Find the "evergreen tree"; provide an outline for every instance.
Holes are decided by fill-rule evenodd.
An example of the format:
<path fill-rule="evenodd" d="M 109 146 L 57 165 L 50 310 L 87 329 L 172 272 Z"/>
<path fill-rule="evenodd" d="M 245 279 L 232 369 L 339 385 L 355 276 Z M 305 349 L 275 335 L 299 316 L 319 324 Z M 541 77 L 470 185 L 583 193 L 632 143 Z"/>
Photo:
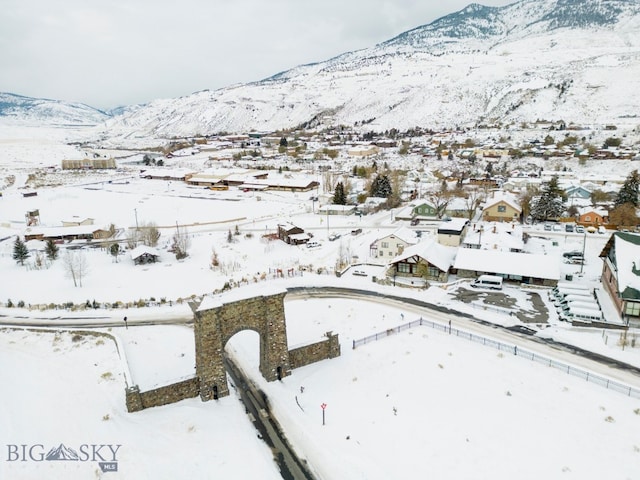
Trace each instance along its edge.
<path fill-rule="evenodd" d="M 564 213 L 565 209 L 562 189 L 561 191 L 558 185 L 558 180 L 557 176 L 553 176 L 549 182 L 543 186 L 540 196 L 532 202 L 531 213 L 532 219 L 539 221 L 558 218 Z"/>
<path fill-rule="evenodd" d="M 285 136 L 281 137 L 279 144 L 280 147 L 284 147 L 284 148 L 288 147 L 288 142 L 286 138 L 287 137 L 283 137 Z"/>
<path fill-rule="evenodd" d="M 387 175 L 378 175 L 374 180 L 371 186 L 370 192 L 371 196 L 378 197 L 387 198 L 393 194 L 392 189 L 390 181 Z"/>
<path fill-rule="evenodd" d="M 333 204 L 338 205 L 346 205 L 346 197 L 344 189 L 344 186 L 342 182 L 338 182 L 335 188 L 333 199 Z"/>
<path fill-rule="evenodd" d="M 52 239 L 47 239 L 45 247 L 45 253 L 48 259 L 53 261 L 57 259 L 59 251 L 59 248 Z"/>
<path fill-rule="evenodd" d="M 110 254 L 115 258 L 116 264 L 118 261 L 118 257 L 120 253 L 120 246 L 118 243 L 114 243 L 110 246 L 109 250 Z"/>
<path fill-rule="evenodd" d="M 13 252 L 13 259 L 17 261 L 22 265 L 24 265 L 24 261 L 30 256 L 30 254 L 24 242 L 19 238 L 21 237 L 17 237 L 14 243 Z"/>
<path fill-rule="evenodd" d="M 640 191 L 640 175 L 636 169 L 628 175 L 615 200 L 615 207 L 618 207 L 626 203 L 630 203 L 635 207 L 639 207 L 639 202 L 638 198 Z"/>

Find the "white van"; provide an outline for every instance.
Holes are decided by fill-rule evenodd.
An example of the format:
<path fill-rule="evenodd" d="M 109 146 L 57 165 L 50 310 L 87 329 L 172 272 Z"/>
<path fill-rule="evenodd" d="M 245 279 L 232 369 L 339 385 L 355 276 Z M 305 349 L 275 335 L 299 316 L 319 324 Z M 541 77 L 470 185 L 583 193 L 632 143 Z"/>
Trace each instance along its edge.
<path fill-rule="evenodd" d="M 566 304 L 573 302 L 578 301 L 582 302 L 597 303 L 593 294 L 588 292 L 585 294 L 581 293 L 577 294 L 573 293 L 559 297 L 553 300 L 554 305 L 558 306 Z"/>
<path fill-rule="evenodd" d="M 568 292 L 574 292 L 578 291 L 579 292 L 590 291 L 590 288 L 581 286 L 576 284 L 568 283 L 559 283 L 551 289 L 549 296 L 552 297 L 556 297 L 563 293 Z"/>
<path fill-rule="evenodd" d="M 500 290 L 502 289 L 503 282 L 503 278 L 499 276 L 489 275 L 481 275 L 471 283 L 471 286 L 475 288 L 486 288 Z"/>
<path fill-rule="evenodd" d="M 557 306 L 558 313 L 568 313 L 571 309 L 582 308 L 597 310 L 601 309 L 600 308 L 599 304 L 594 301 L 593 302 L 589 301 L 573 301 L 564 303 Z"/>
<path fill-rule="evenodd" d="M 563 289 L 556 292 L 550 299 L 555 304 L 561 303 L 567 296 L 575 296 L 593 298 L 594 296 L 592 291 L 587 289 L 582 290 L 576 289 Z"/>
<path fill-rule="evenodd" d="M 564 312 L 559 315 L 560 319 L 570 322 L 574 321 L 578 321 L 587 323 L 595 321 L 602 321 L 603 317 L 602 313 L 600 310 L 581 308 L 570 308 L 565 314 Z"/>

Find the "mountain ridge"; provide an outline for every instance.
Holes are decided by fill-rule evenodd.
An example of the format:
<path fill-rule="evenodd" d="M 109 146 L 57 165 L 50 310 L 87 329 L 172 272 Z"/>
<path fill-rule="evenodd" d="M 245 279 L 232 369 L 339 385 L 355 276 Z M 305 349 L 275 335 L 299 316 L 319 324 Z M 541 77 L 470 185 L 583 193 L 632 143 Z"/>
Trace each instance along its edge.
<path fill-rule="evenodd" d="M 99 124 L 110 118 L 112 114 L 81 103 L 72 103 L 43 98 L 36 98 L 5 92 L 0 92 L 0 118 L 10 122 L 38 123 L 48 125 L 72 125 L 87 126 Z"/>
<path fill-rule="evenodd" d="M 614 123 L 621 119 L 633 123 L 640 108 L 640 74 L 640 0 L 521 0 L 502 7 L 489 7 L 476 3 L 368 48 L 342 54 L 324 61 L 300 65 L 254 82 L 230 86 L 216 90 L 204 90 L 173 99 L 158 99 L 108 119 L 100 128 L 99 137 L 114 142 L 149 137 L 160 139 L 216 133 L 346 124 L 376 130 L 395 128 L 472 126 L 484 123 L 527 123 L 541 119 L 590 124 Z"/>

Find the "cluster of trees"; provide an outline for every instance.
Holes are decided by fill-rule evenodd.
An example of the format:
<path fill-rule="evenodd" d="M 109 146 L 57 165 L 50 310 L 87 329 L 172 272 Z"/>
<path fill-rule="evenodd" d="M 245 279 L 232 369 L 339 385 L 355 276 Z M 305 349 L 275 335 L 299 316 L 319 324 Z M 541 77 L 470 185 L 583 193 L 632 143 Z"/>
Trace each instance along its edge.
<path fill-rule="evenodd" d="M 63 259 L 66 273 L 68 277 L 72 278 L 74 286 L 82 286 L 82 280 L 88 270 L 88 266 L 85 257 L 81 251 L 74 251 L 66 250 Z M 31 255 L 25 243 L 20 237 L 16 237 L 13 247 L 13 254 L 12 258 L 22 265 Z M 45 254 L 47 259 L 52 262 L 59 258 L 59 246 L 51 239 L 47 239 L 45 246 Z M 38 253 L 36 256 L 36 264 L 39 268 L 42 263 L 41 257 Z"/>
<path fill-rule="evenodd" d="M 566 197 L 563 191 L 558 185 L 558 180 L 555 175 L 549 182 L 545 183 L 539 192 L 528 190 L 521 194 L 520 198 L 524 217 L 530 215 L 535 221 L 542 221 L 550 219 L 556 219 L 565 215 L 575 215 L 578 209 L 565 206 Z M 613 202 L 613 207 L 609 212 L 609 222 L 614 225 L 621 226 L 635 226 L 640 224 L 640 220 L 637 214 L 637 210 L 640 205 L 640 175 L 636 169 L 628 175 Z M 592 202 L 597 203 L 608 201 L 608 195 L 604 192 L 597 190 L 592 193 Z"/>
<path fill-rule="evenodd" d="M 623 185 L 616 196 L 614 203 L 614 207 L 609 213 L 609 220 L 611 224 L 622 226 L 635 226 L 639 224 L 639 219 L 637 213 L 637 209 L 640 204 L 639 200 L 640 188 L 640 175 L 637 170 L 633 170 L 627 177 Z"/>

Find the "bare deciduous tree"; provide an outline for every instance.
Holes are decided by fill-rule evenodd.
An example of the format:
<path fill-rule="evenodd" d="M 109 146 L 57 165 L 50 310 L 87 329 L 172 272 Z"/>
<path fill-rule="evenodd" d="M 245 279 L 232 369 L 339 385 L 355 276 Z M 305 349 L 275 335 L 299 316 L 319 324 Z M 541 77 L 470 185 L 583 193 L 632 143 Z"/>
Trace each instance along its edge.
<path fill-rule="evenodd" d="M 134 249 L 137 245 L 140 239 L 139 236 L 140 232 L 138 229 L 134 228 L 129 228 L 127 232 L 127 247 L 130 249 Z"/>
<path fill-rule="evenodd" d="M 484 194 L 482 190 L 478 188 L 470 188 L 466 190 L 465 206 L 467 211 L 467 216 L 469 220 L 473 219 L 474 214 L 484 199 Z"/>
<path fill-rule="evenodd" d="M 156 247 L 158 243 L 160 237 L 160 233 L 157 225 L 153 222 L 148 222 L 141 225 L 138 232 L 138 239 L 145 245 L 151 247 Z"/>
<path fill-rule="evenodd" d="M 73 279 L 74 286 L 82 286 L 82 280 L 88 272 L 88 264 L 85 256 L 82 251 L 74 251 L 66 250 L 64 257 L 64 265 L 67 276 Z"/>
<path fill-rule="evenodd" d="M 188 257 L 188 250 L 191 245 L 191 240 L 186 229 L 181 229 L 176 225 L 176 232 L 173 237 L 172 243 L 171 250 L 175 255 L 178 260 Z"/>

